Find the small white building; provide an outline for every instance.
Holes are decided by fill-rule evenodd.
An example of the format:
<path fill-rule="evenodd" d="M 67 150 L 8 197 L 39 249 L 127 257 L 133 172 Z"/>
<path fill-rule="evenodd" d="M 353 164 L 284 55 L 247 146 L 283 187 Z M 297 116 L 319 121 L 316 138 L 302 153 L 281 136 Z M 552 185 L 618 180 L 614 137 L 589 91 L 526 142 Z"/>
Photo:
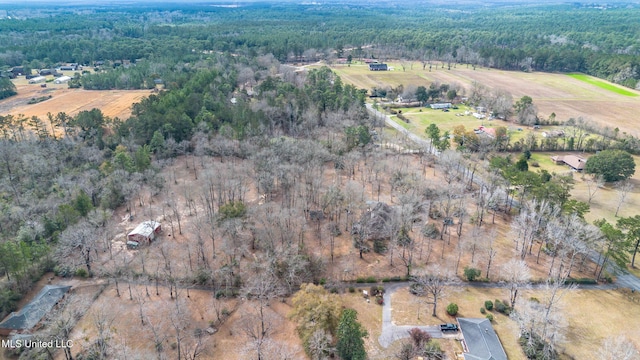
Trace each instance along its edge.
<path fill-rule="evenodd" d="M 66 83 L 72 79 L 70 76 L 62 76 L 53 81 L 56 84 L 61 84 Z"/>
<path fill-rule="evenodd" d="M 133 230 L 127 235 L 127 240 L 138 243 L 145 241 L 150 242 L 155 239 L 156 235 L 161 232 L 161 224 L 156 221 L 150 220 L 141 223 Z"/>
<path fill-rule="evenodd" d="M 36 77 L 29 79 L 28 83 L 31 84 L 33 84 L 42 83 L 46 81 L 46 78 L 43 76 L 36 76 Z"/>

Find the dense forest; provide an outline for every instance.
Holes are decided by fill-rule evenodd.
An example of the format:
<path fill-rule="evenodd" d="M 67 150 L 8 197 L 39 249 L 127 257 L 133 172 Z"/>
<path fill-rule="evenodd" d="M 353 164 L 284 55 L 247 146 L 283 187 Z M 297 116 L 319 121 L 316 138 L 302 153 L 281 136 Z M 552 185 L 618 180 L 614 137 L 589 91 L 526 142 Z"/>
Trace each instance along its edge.
<path fill-rule="evenodd" d="M 0 20 L 0 66 L 24 65 L 38 69 L 62 62 L 76 62 L 84 64 L 105 60 L 146 60 L 144 65 L 127 71 L 86 79 L 83 85 L 89 89 L 149 87 L 149 78 L 161 76 L 172 80 L 176 69 L 202 58 L 211 51 L 228 52 L 250 56 L 272 54 L 281 62 L 298 61 L 332 60 L 349 54 L 356 58 L 368 57 L 468 63 L 510 70 L 536 71 L 583 72 L 634 88 L 640 78 L 640 49 L 637 41 L 640 30 L 637 20 L 640 10 L 632 5 L 617 6 L 549 5 L 518 7 L 506 6 L 434 5 L 416 4 L 410 6 L 338 4 L 278 4 L 256 3 L 232 7 L 214 7 L 202 5 L 156 5 L 152 9 L 134 5 L 117 10 L 111 7 L 92 8 L 74 7 L 52 8 L 50 14 L 18 12 L 21 17 Z M 129 81 L 116 81 L 124 76 Z"/>

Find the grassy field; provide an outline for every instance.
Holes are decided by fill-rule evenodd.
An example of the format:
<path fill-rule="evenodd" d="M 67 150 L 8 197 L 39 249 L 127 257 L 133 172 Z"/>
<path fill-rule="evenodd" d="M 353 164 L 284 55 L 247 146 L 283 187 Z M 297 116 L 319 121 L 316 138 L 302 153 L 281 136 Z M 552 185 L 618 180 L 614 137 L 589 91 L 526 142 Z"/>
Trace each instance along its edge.
<path fill-rule="evenodd" d="M 621 95 L 634 97 L 638 96 L 638 94 L 627 90 L 614 84 L 607 82 L 601 80 L 591 76 L 584 74 L 574 73 L 567 75 L 573 78 L 596 86 L 603 89 L 614 92 Z"/>
<path fill-rule="evenodd" d="M 596 81 L 608 86 L 604 88 L 597 84 L 586 82 L 579 78 L 557 73 L 519 72 L 482 68 L 474 69 L 470 66 L 459 64 L 451 68 L 434 66 L 430 72 L 428 65 L 424 71 L 421 63 L 415 62 L 407 66 L 403 72 L 400 63 L 390 61 L 389 65 L 393 71 L 369 71 L 366 64 L 355 63 L 350 66 L 344 65 L 335 65 L 331 67 L 344 81 L 360 88 L 369 90 L 374 87 L 405 85 L 428 86 L 433 82 L 457 85 L 462 89 L 459 93 L 464 96 L 469 94 L 473 83 L 477 82 L 491 89 L 502 89 L 512 94 L 514 101 L 526 95 L 532 97 L 534 103 L 538 108 L 540 117 L 547 118 L 554 112 L 559 121 L 580 117 L 601 126 L 618 127 L 621 131 L 640 137 L 640 125 L 635 119 L 640 110 L 640 103 L 635 98 L 640 92 L 622 87 L 599 79 Z M 620 90 L 636 96 L 625 95 L 618 92 Z"/>

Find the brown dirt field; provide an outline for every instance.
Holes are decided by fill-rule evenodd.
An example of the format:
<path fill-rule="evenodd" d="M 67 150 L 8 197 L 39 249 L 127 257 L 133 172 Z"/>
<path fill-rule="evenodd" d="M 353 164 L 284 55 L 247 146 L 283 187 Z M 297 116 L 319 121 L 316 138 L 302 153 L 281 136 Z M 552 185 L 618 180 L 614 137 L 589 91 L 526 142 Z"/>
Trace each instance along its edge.
<path fill-rule="evenodd" d="M 121 90 L 91 91 L 79 89 L 69 89 L 67 84 L 56 84 L 48 83 L 46 88 L 41 88 L 39 84 L 17 85 L 18 95 L 0 101 L 0 114 L 5 115 L 11 114 L 15 115 L 22 114 L 28 117 L 35 116 L 46 121 L 48 112 L 55 114 L 63 111 L 69 115 L 74 115 L 81 111 L 96 108 L 100 109 L 104 115 L 113 118 L 117 117 L 124 120 L 131 116 L 131 105 L 139 101 L 150 94 L 150 90 Z M 53 98 L 36 104 L 28 104 L 29 99 L 49 95 Z"/>
<path fill-rule="evenodd" d="M 434 81 L 451 84 L 458 83 L 468 90 L 474 81 L 494 89 L 504 89 L 513 95 L 514 101 L 525 95 L 532 97 L 539 110 L 540 116 L 546 118 L 553 112 L 559 121 L 580 117 L 592 121 L 600 126 L 619 127 L 621 131 L 626 132 L 637 137 L 640 133 L 640 127 L 634 119 L 640 111 L 640 102 L 637 97 L 623 96 L 562 74 L 550 73 L 530 73 L 481 68 L 473 69 L 464 65 L 458 65 L 450 70 L 434 67 L 432 71 L 422 69 L 422 65 L 415 62 L 412 71 L 408 66 L 404 73 L 398 63 L 389 62 L 395 71 L 381 72 L 370 72 L 366 65 L 338 66 L 331 67 L 347 82 L 364 89 L 386 85 L 396 86 L 402 84 L 406 86 L 410 84 L 427 86 Z M 640 94 L 639 91 L 624 89 Z"/>

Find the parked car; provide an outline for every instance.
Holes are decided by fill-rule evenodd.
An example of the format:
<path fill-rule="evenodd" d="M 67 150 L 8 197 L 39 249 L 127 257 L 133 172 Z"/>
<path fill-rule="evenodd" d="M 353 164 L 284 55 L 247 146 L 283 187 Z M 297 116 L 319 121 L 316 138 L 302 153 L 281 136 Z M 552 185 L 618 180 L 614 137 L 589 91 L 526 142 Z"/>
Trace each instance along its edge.
<path fill-rule="evenodd" d="M 444 324 L 440 324 L 440 329 L 442 332 L 453 331 L 453 332 L 458 331 L 458 325 L 456 324 L 450 323 L 446 323 Z"/>

